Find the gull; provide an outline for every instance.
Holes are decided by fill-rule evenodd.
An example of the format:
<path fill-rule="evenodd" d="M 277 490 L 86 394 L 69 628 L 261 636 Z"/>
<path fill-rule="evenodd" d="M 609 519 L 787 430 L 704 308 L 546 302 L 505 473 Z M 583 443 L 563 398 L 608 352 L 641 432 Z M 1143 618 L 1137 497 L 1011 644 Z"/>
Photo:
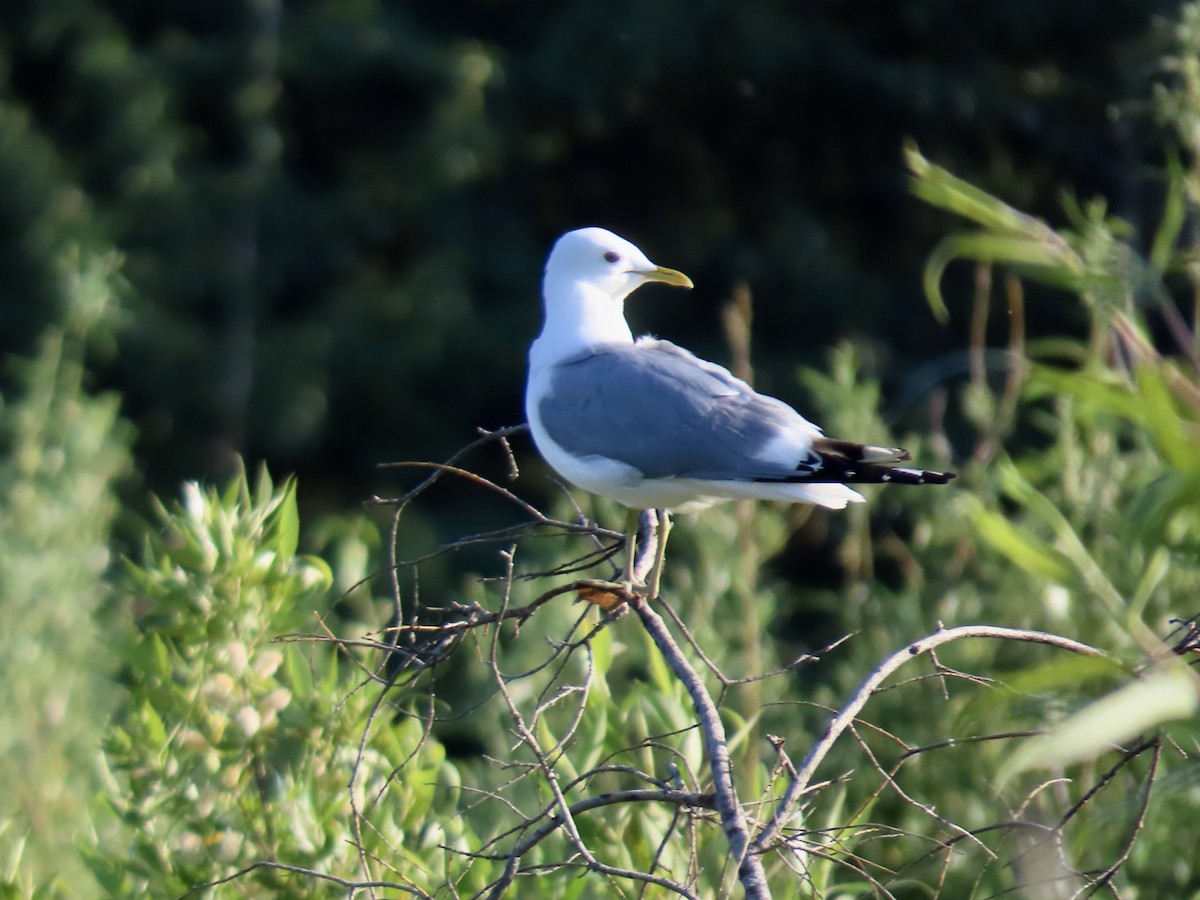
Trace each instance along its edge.
<path fill-rule="evenodd" d="M 597 588 L 634 592 L 633 561 L 638 510 L 662 510 L 662 532 L 648 583 L 650 600 L 657 595 L 670 512 L 693 512 L 726 500 L 766 499 L 838 509 L 865 500 L 849 483 L 946 484 L 955 474 L 898 466 L 911 457 L 905 450 L 825 438 L 821 429 L 784 402 L 757 392 L 722 366 L 701 359 L 673 343 L 647 336 L 634 338 L 624 314 L 624 301 L 635 289 L 652 282 L 686 288 L 694 286 L 684 273 L 654 264 L 637 246 L 603 228 L 589 227 L 567 232 L 557 240 L 546 262 L 543 284 L 544 326 L 530 348 L 525 410 L 534 442 L 547 463 L 568 483 L 631 508 L 623 583 L 595 582 Z"/>

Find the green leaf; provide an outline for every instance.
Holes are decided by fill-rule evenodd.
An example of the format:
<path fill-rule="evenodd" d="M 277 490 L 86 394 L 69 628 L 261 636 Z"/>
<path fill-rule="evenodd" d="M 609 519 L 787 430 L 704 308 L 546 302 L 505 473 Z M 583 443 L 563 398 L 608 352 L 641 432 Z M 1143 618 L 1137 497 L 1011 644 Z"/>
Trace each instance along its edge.
<path fill-rule="evenodd" d="M 1175 401 L 1174 396 L 1158 368 L 1149 364 L 1139 365 L 1136 373 L 1140 418 L 1151 435 L 1156 445 L 1172 468 L 1184 472 L 1195 472 L 1200 470 L 1200 452 L 1196 452 L 1198 443 L 1195 423 L 1189 423 Z M 1185 432 L 1185 424 L 1192 424 L 1192 434 Z"/>
<path fill-rule="evenodd" d="M 294 558 L 298 546 L 300 529 L 295 479 L 288 479 L 281 490 L 278 507 L 274 515 L 273 541 L 277 553 L 281 562 L 286 564 Z"/>
<path fill-rule="evenodd" d="M 149 637 L 155 663 L 156 675 L 161 679 L 165 681 L 171 677 L 172 669 L 169 650 L 159 633 L 153 631 Z"/>
<path fill-rule="evenodd" d="M 1071 690 L 1077 690 L 1086 685 L 1099 681 L 1105 682 L 1109 687 L 1117 677 L 1127 676 L 1127 670 L 1116 659 L 1100 656 L 1079 656 L 1062 657 L 1005 675 L 1003 680 L 1006 687 L 1017 694 Z M 986 698 L 988 703 L 994 702 L 991 698 Z"/>
<path fill-rule="evenodd" d="M 322 658 L 324 667 L 318 691 L 320 697 L 334 697 L 338 689 L 340 657 L 336 654 L 325 654 Z"/>
<path fill-rule="evenodd" d="M 721 710 L 721 715 L 727 729 L 727 745 L 731 753 L 736 752 L 745 742 L 758 736 L 756 730 L 761 714 L 757 712 L 748 717 L 743 716 L 734 709 L 730 708 Z"/>
<path fill-rule="evenodd" d="M 1200 706 L 1197 676 L 1181 662 L 1172 660 L 1149 672 L 1146 676 L 1087 706 L 1045 733 L 1023 742 L 1001 770 L 1000 779 L 1003 783 L 1019 772 L 1035 768 L 1059 767 L 1089 759 L 1157 726 L 1194 715 Z"/>
<path fill-rule="evenodd" d="M 606 698 L 599 702 L 590 702 L 597 696 L 594 690 L 590 696 L 586 714 L 581 718 L 575 747 L 581 755 L 577 768 L 584 772 L 594 768 L 609 750 L 606 745 L 609 727 L 608 712 L 611 706 L 611 698 Z"/>
<path fill-rule="evenodd" d="M 1032 366 L 1025 390 L 1030 398 L 1050 397 L 1066 395 L 1079 399 L 1092 411 L 1117 416 L 1137 422 L 1141 414 L 1138 398 L 1126 383 L 1117 380 L 1115 373 L 1079 372 L 1068 372 L 1044 366 Z"/>
<path fill-rule="evenodd" d="M 1008 265 L 1035 279 L 1056 287 L 1077 290 L 1083 286 L 1080 277 L 1083 273 L 1078 260 L 1062 243 L 1047 240 L 1044 235 L 1013 235 L 986 233 L 960 233 L 947 236 L 938 244 L 928 258 L 923 275 L 923 281 L 927 297 L 939 321 L 945 321 L 948 315 L 940 290 L 940 283 L 946 267 L 956 259 L 969 259 L 987 263 Z"/>
<path fill-rule="evenodd" d="M 83 862 L 104 891 L 111 897 L 127 897 L 131 895 L 131 885 L 126 865 L 112 852 L 107 852 L 82 842 L 77 848 Z"/>
<path fill-rule="evenodd" d="M 948 317 L 947 306 L 939 288 L 942 276 L 949 263 L 957 259 L 970 259 L 1009 266 L 1033 279 L 1080 293 L 1095 287 L 1108 274 L 1102 264 L 1091 267 L 1067 238 L 1041 220 L 1020 211 L 925 159 L 910 141 L 904 150 L 907 163 L 914 176 L 911 185 L 914 194 L 932 206 L 952 212 L 977 224 L 983 230 L 947 235 L 928 257 L 923 277 L 926 296 L 935 317 L 944 322 Z M 1092 231 L 1107 233 L 1101 226 Z"/>
<path fill-rule="evenodd" d="M 145 731 L 144 736 L 147 743 L 156 750 L 163 747 L 166 743 L 167 737 L 163 721 L 157 712 L 147 700 L 141 705 L 140 716 Z"/>
<path fill-rule="evenodd" d="M 1166 540 L 1165 533 L 1173 520 L 1182 515 L 1194 519 L 1200 514 L 1200 476 L 1165 471 L 1149 483 L 1129 511 L 1129 519 L 1134 526 L 1136 535 L 1140 541 L 1153 544 L 1159 544 Z"/>
<path fill-rule="evenodd" d="M 606 675 L 611 666 L 613 657 L 613 629 L 605 628 L 592 637 L 589 644 L 593 659 L 594 672 L 588 700 L 588 710 L 594 710 L 600 706 L 607 707 L 611 702 L 611 696 Z"/>
<path fill-rule="evenodd" d="M 904 148 L 905 159 L 914 176 L 912 186 L 914 194 L 931 205 L 957 214 L 993 231 L 1004 232 L 1021 232 L 1046 236 L 1054 233 L 1044 222 L 1018 210 L 983 190 L 955 176 L 946 169 L 931 163 L 922 155 L 914 142 L 908 141 Z"/>
<path fill-rule="evenodd" d="M 1161 220 L 1154 237 L 1150 253 L 1150 265 L 1160 275 L 1170 268 L 1176 245 L 1182 230 L 1186 216 L 1185 193 L 1183 184 L 1184 172 L 1177 153 L 1169 152 L 1167 160 L 1168 186 Z"/>
<path fill-rule="evenodd" d="M 1030 483 L 1009 460 L 1000 460 L 997 466 L 1002 486 L 1006 494 L 1050 526 L 1055 533 L 1061 557 L 1069 562 L 1083 582 L 1114 616 L 1123 617 L 1127 614 L 1127 604 L 1089 548 L 1056 505 Z"/>
<path fill-rule="evenodd" d="M 293 643 L 285 645 L 284 652 L 284 662 L 288 678 L 288 686 L 295 696 L 303 699 L 305 709 L 313 696 L 314 686 L 309 660 L 300 652 L 299 645 Z"/>
<path fill-rule="evenodd" d="M 27 835 L 22 835 L 6 842 L 6 846 L 3 856 L 0 860 L 0 888 L 17 880 L 26 844 Z M 0 837 L 10 828 L 11 821 L 0 822 Z"/>
<path fill-rule="evenodd" d="M 1170 554 L 1167 548 L 1159 546 L 1154 552 L 1144 570 L 1136 588 L 1130 600 L 1130 615 L 1137 618 L 1141 618 L 1147 604 L 1166 578 L 1170 570 L 1171 562 Z"/>
<path fill-rule="evenodd" d="M 981 537 L 1013 563 L 1025 571 L 1057 583 L 1069 581 L 1072 575 L 1072 568 L 1059 552 L 1047 543 L 1019 529 L 999 513 L 985 507 L 976 498 L 967 498 L 972 508 L 972 520 Z"/>

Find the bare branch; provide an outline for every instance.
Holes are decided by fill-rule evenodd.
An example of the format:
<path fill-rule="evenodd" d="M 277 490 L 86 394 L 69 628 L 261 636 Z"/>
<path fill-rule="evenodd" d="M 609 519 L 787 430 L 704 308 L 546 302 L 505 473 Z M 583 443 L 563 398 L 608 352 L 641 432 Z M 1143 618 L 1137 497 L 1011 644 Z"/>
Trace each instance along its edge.
<path fill-rule="evenodd" d="M 223 878 L 196 885 L 180 896 L 178 900 L 185 900 L 201 892 L 235 881 L 256 870 L 263 869 L 282 871 L 321 881 L 326 881 L 353 891 L 368 889 L 382 888 L 401 891 L 424 900 L 432 900 L 432 896 L 411 885 L 385 881 L 353 881 L 312 869 L 270 861 L 257 861 Z"/>
<path fill-rule="evenodd" d="M 746 819 L 734 786 L 732 768 L 724 731 L 717 709 L 697 673 L 687 660 L 662 619 L 643 598 L 634 598 L 633 607 L 655 644 L 687 691 L 697 713 L 708 756 L 714 787 L 716 805 L 741 882 L 748 898 L 769 898 L 770 894 L 761 860 L 750 844 Z"/>

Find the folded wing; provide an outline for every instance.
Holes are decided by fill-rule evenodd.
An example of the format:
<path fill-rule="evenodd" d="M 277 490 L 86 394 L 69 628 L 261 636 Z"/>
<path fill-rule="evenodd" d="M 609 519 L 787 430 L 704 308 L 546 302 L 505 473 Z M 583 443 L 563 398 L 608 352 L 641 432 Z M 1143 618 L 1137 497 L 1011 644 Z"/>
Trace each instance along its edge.
<path fill-rule="evenodd" d="M 549 388 L 537 409 L 549 437 L 574 456 L 612 459 L 636 469 L 646 478 L 687 478 L 700 480 L 805 483 L 844 482 L 945 483 L 952 475 L 895 466 L 909 457 L 905 451 L 827 439 L 819 428 L 781 401 L 758 393 L 723 367 L 702 360 L 669 342 L 643 338 L 634 344 L 604 344 L 555 364 Z"/>

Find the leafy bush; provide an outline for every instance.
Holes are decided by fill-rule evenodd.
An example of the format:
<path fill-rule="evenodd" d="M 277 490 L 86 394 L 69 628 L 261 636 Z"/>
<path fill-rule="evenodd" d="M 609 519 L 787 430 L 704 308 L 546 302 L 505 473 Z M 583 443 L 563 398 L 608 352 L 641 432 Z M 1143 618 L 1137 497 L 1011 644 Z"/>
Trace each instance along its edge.
<path fill-rule="evenodd" d="M 277 643 L 276 638 L 308 627 L 331 586 L 332 573 L 321 559 L 297 554 L 299 527 L 294 481 L 275 488 L 264 470 L 253 487 L 243 475 L 222 492 L 188 484 L 182 503 L 158 510 L 158 528 L 150 531 L 139 561 L 128 563 L 125 588 L 136 616 L 136 631 L 119 650 L 129 699 L 105 743 L 104 756 L 112 778 L 108 800 L 132 849 L 127 856 L 113 854 L 107 844 L 90 847 L 85 856 L 109 896 L 174 896 L 250 868 L 239 890 L 254 888 L 268 895 L 311 895 L 314 886 L 298 878 L 295 872 L 351 872 L 373 858 L 419 860 L 455 829 L 438 825 L 454 783 L 454 771 L 414 718 L 401 716 L 360 739 L 363 722 L 397 713 L 367 690 L 351 690 L 336 653 L 301 642 Z M 357 829 L 357 810 L 371 810 L 371 829 Z M 402 767 L 408 777 L 398 784 L 389 777 Z M 423 880 L 418 871 L 407 871 L 403 879 Z M 378 802 L 388 787 L 388 804 Z"/>
<path fill-rule="evenodd" d="M 119 513 L 115 485 L 131 472 L 131 429 L 120 417 L 117 396 L 91 393 L 85 361 L 90 347 L 106 344 L 118 315 L 116 259 L 73 253 L 60 260 L 62 322 L 45 330 L 35 357 L 11 361 L 19 386 L 0 407 L 0 784 L 0 839 L 9 859 L 0 874 L 0 884 L 29 886 L 59 872 L 67 882 L 83 875 L 74 859 L 73 842 L 90 829 L 87 801 L 97 785 L 94 750 L 117 697 L 110 681 L 113 666 L 101 609 L 112 593 L 103 578 L 109 562 L 113 523 Z"/>

